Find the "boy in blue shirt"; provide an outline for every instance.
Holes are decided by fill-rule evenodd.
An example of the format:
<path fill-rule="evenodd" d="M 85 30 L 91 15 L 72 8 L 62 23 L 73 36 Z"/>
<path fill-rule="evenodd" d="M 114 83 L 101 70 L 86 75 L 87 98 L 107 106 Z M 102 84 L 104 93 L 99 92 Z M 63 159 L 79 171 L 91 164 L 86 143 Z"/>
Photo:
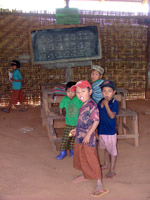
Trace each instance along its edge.
<path fill-rule="evenodd" d="M 106 178 L 112 178 L 116 175 L 115 170 L 115 165 L 117 157 L 117 139 L 116 120 L 116 115 L 118 114 L 119 106 L 118 101 L 114 99 L 114 96 L 116 92 L 116 88 L 114 83 L 111 81 L 105 81 L 101 84 L 101 88 L 103 96 L 104 97 L 98 104 L 99 113 L 100 121 L 98 128 L 99 141 L 101 150 L 102 149 L 105 149 L 104 161 L 104 165 L 101 169 L 105 169 L 109 168 L 109 171 L 107 175 L 106 174 Z"/>
<path fill-rule="evenodd" d="M 22 106 L 20 110 L 19 111 L 23 112 L 25 111 L 25 107 L 24 100 L 25 99 L 22 91 L 22 82 L 23 78 L 21 74 L 19 69 L 20 67 L 20 62 L 17 60 L 13 60 L 11 63 L 11 65 L 13 69 L 12 79 L 11 77 L 10 79 L 12 82 L 12 92 L 10 102 L 7 108 L 2 108 L 2 111 L 8 113 L 9 113 L 11 108 L 13 104 L 17 104 L 18 100 L 22 105 Z"/>

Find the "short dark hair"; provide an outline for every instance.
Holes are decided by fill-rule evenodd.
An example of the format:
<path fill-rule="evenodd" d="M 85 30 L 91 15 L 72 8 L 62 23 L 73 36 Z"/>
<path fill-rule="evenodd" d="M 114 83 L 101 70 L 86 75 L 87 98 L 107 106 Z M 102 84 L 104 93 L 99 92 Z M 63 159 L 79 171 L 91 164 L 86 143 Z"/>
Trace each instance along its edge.
<path fill-rule="evenodd" d="M 77 83 L 73 81 L 69 81 L 69 83 L 68 81 L 65 88 L 67 92 L 67 89 L 72 87 L 72 86 L 76 84 Z"/>
<path fill-rule="evenodd" d="M 15 67 L 20 68 L 20 62 L 17 60 L 12 60 L 11 62 L 11 66 L 17 66 Z"/>
<path fill-rule="evenodd" d="M 91 89 L 91 88 L 87 87 L 88 91 L 89 93 Z"/>

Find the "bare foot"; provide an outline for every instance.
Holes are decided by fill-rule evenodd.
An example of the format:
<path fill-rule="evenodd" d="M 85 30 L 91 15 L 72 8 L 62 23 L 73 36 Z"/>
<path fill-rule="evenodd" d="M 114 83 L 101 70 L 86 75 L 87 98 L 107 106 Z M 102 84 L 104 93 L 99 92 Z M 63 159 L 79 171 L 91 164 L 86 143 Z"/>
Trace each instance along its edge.
<path fill-rule="evenodd" d="M 107 175 L 106 173 L 106 177 L 107 179 L 111 179 L 117 174 L 113 171 L 110 171 Z"/>
<path fill-rule="evenodd" d="M 101 169 L 104 170 L 110 169 L 109 168 L 109 166 L 105 165 L 101 165 Z"/>
<path fill-rule="evenodd" d="M 75 178 L 72 182 L 75 183 L 81 182 L 88 181 L 88 179 L 85 179 L 83 175 L 80 175 L 76 177 Z"/>

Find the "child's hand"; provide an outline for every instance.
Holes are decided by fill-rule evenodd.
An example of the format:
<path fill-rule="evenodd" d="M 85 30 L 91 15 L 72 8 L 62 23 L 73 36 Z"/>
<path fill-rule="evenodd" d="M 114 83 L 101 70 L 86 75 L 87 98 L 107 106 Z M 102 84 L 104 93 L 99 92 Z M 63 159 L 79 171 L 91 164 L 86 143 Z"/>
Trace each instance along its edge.
<path fill-rule="evenodd" d="M 102 103 L 103 103 L 104 106 L 107 106 L 109 102 L 109 100 L 108 99 L 104 99 Z"/>
<path fill-rule="evenodd" d="M 69 134 L 69 137 L 72 137 L 76 135 L 76 129 L 72 129 Z"/>
<path fill-rule="evenodd" d="M 10 82 L 12 78 L 12 76 L 13 76 L 11 72 L 9 70 L 8 75 Z"/>
<path fill-rule="evenodd" d="M 99 140 L 99 136 L 96 132 L 96 140 Z"/>
<path fill-rule="evenodd" d="M 84 138 L 82 143 L 84 144 L 88 144 L 90 140 L 90 136 L 87 134 Z"/>

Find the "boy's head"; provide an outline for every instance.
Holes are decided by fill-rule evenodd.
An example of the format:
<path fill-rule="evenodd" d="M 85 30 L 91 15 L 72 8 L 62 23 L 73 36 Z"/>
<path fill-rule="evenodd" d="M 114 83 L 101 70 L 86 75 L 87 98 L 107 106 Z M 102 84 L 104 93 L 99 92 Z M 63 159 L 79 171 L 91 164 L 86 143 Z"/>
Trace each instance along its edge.
<path fill-rule="evenodd" d="M 105 99 L 109 100 L 110 101 L 114 96 L 116 92 L 116 88 L 114 82 L 107 80 L 105 81 L 100 85 L 102 92 L 103 95 Z"/>
<path fill-rule="evenodd" d="M 11 66 L 18 68 L 20 68 L 20 62 L 17 60 L 12 60 L 11 62 Z"/>
<path fill-rule="evenodd" d="M 75 85 L 71 87 L 71 91 L 77 92 L 76 93 L 77 97 L 83 102 L 85 102 L 89 100 L 92 93 L 92 88 L 89 82 L 85 80 L 81 80 L 79 81 L 75 84 Z"/>
<path fill-rule="evenodd" d="M 102 78 L 103 74 L 104 74 L 104 70 L 101 66 L 97 65 L 92 65 L 91 70 L 92 68 L 91 77 L 92 82 L 94 82 Z"/>
<path fill-rule="evenodd" d="M 71 91 L 71 87 L 75 85 L 76 83 L 77 82 L 69 81 L 71 82 L 67 82 L 65 89 L 66 89 L 66 95 L 71 99 L 73 99 L 75 96 L 75 91 L 73 92 Z"/>

